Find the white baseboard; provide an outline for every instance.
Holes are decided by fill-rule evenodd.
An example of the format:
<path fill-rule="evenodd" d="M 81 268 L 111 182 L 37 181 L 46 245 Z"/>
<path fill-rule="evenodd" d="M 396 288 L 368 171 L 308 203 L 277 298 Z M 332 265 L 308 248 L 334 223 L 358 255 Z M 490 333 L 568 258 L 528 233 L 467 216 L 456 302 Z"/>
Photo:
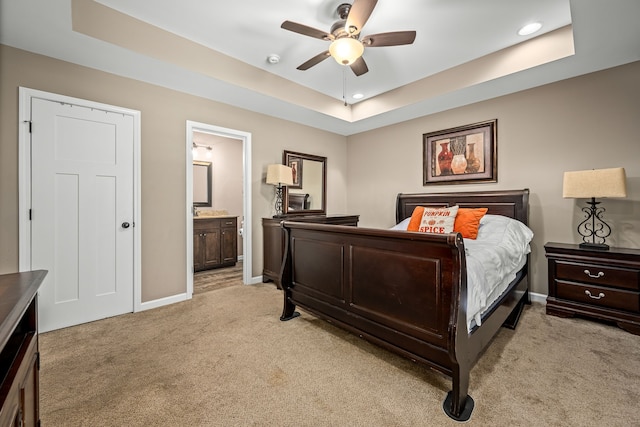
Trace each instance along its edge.
<path fill-rule="evenodd" d="M 191 299 L 186 293 L 179 294 L 146 302 L 141 303 L 136 311 L 138 312 L 156 308 L 176 303 L 185 301 Z M 262 276 L 257 276 L 250 279 L 249 285 L 253 285 L 255 284 L 262 283 Z"/>
<path fill-rule="evenodd" d="M 546 304 L 547 295 L 545 294 L 536 293 L 532 292 L 529 292 L 529 294 L 531 301 L 537 303 Z M 257 276 L 250 279 L 249 285 L 263 283 L 263 276 Z"/>
<path fill-rule="evenodd" d="M 183 293 L 176 295 L 172 296 L 158 299 L 141 303 L 138 311 L 143 311 L 160 307 L 188 300 L 187 293 Z"/>
<path fill-rule="evenodd" d="M 186 293 L 181 294 L 141 303 L 138 311 L 143 311 L 164 306 L 175 303 L 185 301 L 189 299 Z M 547 295 L 538 293 L 531 292 L 529 293 L 531 301 L 537 303 L 546 304 Z M 263 276 L 257 276 L 251 278 L 249 285 L 263 283 Z"/>
<path fill-rule="evenodd" d="M 249 283 L 251 285 L 262 283 L 263 283 L 263 276 L 254 276 L 256 277 L 252 277 Z"/>
<path fill-rule="evenodd" d="M 532 302 L 544 304 L 546 305 L 546 303 L 547 295 L 538 293 L 529 292 L 530 298 Z"/>

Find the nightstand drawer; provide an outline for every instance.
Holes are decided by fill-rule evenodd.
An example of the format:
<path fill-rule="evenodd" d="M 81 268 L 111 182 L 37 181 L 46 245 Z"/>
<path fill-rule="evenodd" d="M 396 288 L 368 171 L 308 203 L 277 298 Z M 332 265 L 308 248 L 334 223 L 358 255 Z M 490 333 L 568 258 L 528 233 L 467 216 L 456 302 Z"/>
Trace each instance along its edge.
<path fill-rule="evenodd" d="M 635 290 L 639 290 L 640 272 L 636 270 L 591 264 L 584 264 L 572 263 L 558 260 L 556 264 L 556 277 L 559 279 L 589 283 L 605 286 L 611 286 Z"/>
<path fill-rule="evenodd" d="M 585 303 L 592 305 L 634 312 L 640 312 L 640 293 L 597 286 L 574 283 L 556 280 L 557 293 L 557 297 L 561 299 Z"/>

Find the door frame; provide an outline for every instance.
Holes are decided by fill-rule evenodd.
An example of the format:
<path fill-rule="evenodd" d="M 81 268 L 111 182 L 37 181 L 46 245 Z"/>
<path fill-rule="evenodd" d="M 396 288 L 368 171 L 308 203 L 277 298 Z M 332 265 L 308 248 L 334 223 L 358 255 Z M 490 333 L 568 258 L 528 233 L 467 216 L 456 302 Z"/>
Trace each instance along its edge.
<path fill-rule="evenodd" d="M 192 208 L 193 202 L 193 172 L 192 168 L 193 160 L 192 146 L 194 132 L 208 133 L 227 138 L 242 140 L 243 148 L 243 220 L 242 230 L 243 250 L 243 284 L 252 284 L 252 236 L 251 175 L 251 133 L 199 122 L 186 120 L 186 141 L 185 145 L 186 153 L 186 201 L 185 205 L 186 213 L 186 226 L 187 298 L 192 298 L 193 292 L 193 212 Z"/>
<path fill-rule="evenodd" d="M 33 98 L 76 105 L 84 107 L 132 116 L 133 120 L 133 225 L 133 259 L 133 293 L 133 312 L 142 311 L 141 290 L 141 186 L 140 171 L 141 159 L 140 155 L 141 135 L 141 115 L 140 111 L 67 96 L 23 87 L 19 87 L 18 175 L 19 179 L 19 198 L 18 202 L 19 224 L 19 271 L 22 272 L 31 270 L 31 223 L 29 216 L 31 205 L 31 139 L 30 135 L 31 103 Z"/>

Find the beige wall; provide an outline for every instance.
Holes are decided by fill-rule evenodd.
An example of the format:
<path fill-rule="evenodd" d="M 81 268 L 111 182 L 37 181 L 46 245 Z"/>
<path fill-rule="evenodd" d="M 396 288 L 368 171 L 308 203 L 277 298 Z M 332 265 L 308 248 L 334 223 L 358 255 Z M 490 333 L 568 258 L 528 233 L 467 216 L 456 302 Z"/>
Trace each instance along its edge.
<path fill-rule="evenodd" d="M 585 200 L 562 199 L 562 176 L 564 171 L 613 167 L 625 167 L 627 176 L 628 197 L 624 199 L 606 199 L 603 204 L 613 229 L 610 244 L 618 246 L 640 248 L 640 80 L 640 61 L 631 64 L 478 103 L 348 137 L 348 210 L 360 214 L 360 226 L 388 227 L 394 224 L 394 206 L 397 192 L 414 192 L 482 191 L 486 190 L 530 188 L 530 223 L 535 235 L 533 243 L 532 291 L 547 294 L 547 269 L 543 246 L 547 241 L 578 242 L 576 228 L 582 217 L 580 210 Z M 483 121 L 498 118 L 498 183 L 492 184 L 422 186 L 422 137 L 425 133 Z"/>
<path fill-rule="evenodd" d="M 341 136 L 204 99 L 0 45 L 0 273 L 17 272 L 18 264 L 18 137 L 18 87 L 22 86 L 139 110 L 142 114 L 142 299 L 148 301 L 184 292 L 187 267 L 185 259 L 185 122 L 191 120 L 252 133 L 253 276 L 260 276 L 262 268 L 262 246 L 261 217 L 273 215 L 274 187 L 264 184 L 266 164 L 281 162 L 282 150 L 298 151 L 328 157 L 327 212 L 361 214 L 361 226 L 387 227 L 393 225 L 395 196 L 400 192 L 436 192 L 527 188 L 531 189 L 530 212 L 531 226 L 536 235 L 533 244 L 533 291 L 546 294 L 546 263 L 543 246 L 546 241 L 577 242 L 575 228 L 581 217 L 581 202 L 562 198 L 561 184 L 563 171 L 622 166 L 627 171 L 628 198 L 605 200 L 606 214 L 614 229 L 610 244 L 640 248 L 640 105 L 639 62 L 432 115 L 345 138 Z M 498 118 L 498 183 L 448 186 L 422 186 L 422 133 Z"/>
<path fill-rule="evenodd" d="M 261 217 L 273 215 L 274 187 L 264 184 L 267 163 L 281 163 L 283 150 L 297 151 L 328 157 L 328 212 L 343 212 L 346 207 L 346 156 L 345 137 L 156 86 L 0 45 L 0 273 L 16 272 L 18 268 L 18 92 L 19 86 L 140 110 L 142 119 L 141 163 L 142 235 L 142 302 L 149 301 L 186 292 L 186 214 L 185 145 L 186 121 L 190 120 L 252 133 L 252 180 L 253 276 L 262 275 L 262 244 Z"/>

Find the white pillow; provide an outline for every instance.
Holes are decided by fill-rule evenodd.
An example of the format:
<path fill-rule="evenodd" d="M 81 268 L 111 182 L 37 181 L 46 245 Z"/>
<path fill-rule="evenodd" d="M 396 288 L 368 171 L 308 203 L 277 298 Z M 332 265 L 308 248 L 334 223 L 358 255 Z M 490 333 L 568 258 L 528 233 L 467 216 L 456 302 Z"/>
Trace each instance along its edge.
<path fill-rule="evenodd" d="M 530 251 L 529 244 L 533 237 L 533 232 L 525 224 L 515 219 L 499 215 L 486 214 L 480 221 L 477 239 L 483 242 L 493 243 L 497 245 L 501 244 L 514 245 L 520 248 L 527 253 Z"/>
<path fill-rule="evenodd" d="M 409 217 L 392 227 L 391 226 L 391 230 L 401 230 L 406 231 L 409 223 L 411 219 L 411 217 Z"/>

